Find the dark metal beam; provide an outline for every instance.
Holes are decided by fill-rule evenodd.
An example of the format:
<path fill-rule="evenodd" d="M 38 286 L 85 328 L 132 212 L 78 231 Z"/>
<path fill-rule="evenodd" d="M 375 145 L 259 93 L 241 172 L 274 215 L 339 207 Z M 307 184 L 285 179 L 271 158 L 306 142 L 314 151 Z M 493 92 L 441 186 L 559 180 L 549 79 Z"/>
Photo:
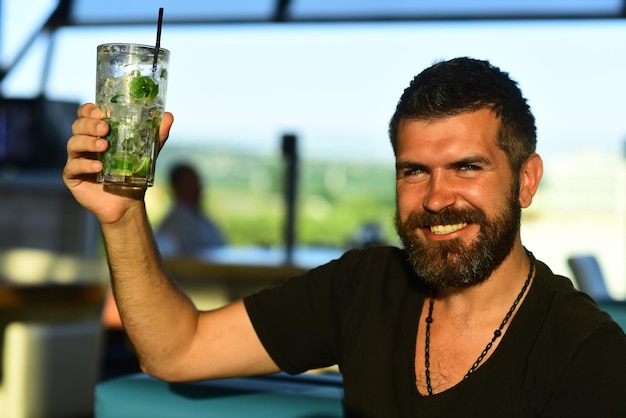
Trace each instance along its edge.
<path fill-rule="evenodd" d="M 273 21 L 276 22 L 284 22 L 288 20 L 289 16 L 289 9 L 291 1 L 289 0 L 276 0 L 276 7 L 274 16 Z"/>
<path fill-rule="evenodd" d="M 456 14 L 436 14 L 428 15 L 424 14 L 414 15 L 405 14 L 391 15 L 356 15 L 350 16 L 346 15 L 330 16 L 323 15 L 304 18 L 295 18 L 289 13 L 291 0 L 277 0 L 276 8 L 272 14 L 266 18 L 212 18 L 208 17 L 186 18 L 167 17 L 167 25 L 241 24 L 274 24 L 278 22 L 283 23 L 363 23 L 406 22 L 439 22 L 462 21 L 519 21 L 576 20 L 613 20 L 626 18 L 626 12 L 620 11 L 613 13 L 584 13 L 536 14 L 532 13 L 518 14 L 486 14 L 478 15 Z M 81 27 L 106 26 L 135 26 L 154 25 L 154 19 L 146 17 L 146 19 L 125 20 L 115 21 L 111 20 L 80 22 L 68 20 L 63 26 Z"/>
<path fill-rule="evenodd" d="M 47 20 L 45 24 L 45 28 L 52 31 L 67 24 L 70 20 L 70 14 L 73 4 L 74 0 L 60 0 L 56 8 Z"/>
<path fill-rule="evenodd" d="M 59 0 L 57 7 L 52 12 L 46 21 L 42 24 L 40 28 L 34 31 L 18 52 L 12 62 L 7 66 L 0 69 L 0 83 L 2 83 L 5 78 L 15 66 L 17 66 L 24 57 L 28 51 L 40 36 L 45 33 L 50 34 L 60 27 L 67 25 L 69 23 L 70 11 L 72 6 L 73 0 Z"/>

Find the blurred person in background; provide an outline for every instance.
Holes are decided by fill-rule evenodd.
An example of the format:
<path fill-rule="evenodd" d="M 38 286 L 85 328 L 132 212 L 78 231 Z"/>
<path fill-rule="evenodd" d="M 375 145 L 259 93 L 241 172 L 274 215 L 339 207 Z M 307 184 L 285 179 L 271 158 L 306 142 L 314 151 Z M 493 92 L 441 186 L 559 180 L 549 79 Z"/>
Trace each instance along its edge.
<path fill-rule="evenodd" d="M 226 239 L 221 229 L 213 220 L 203 213 L 202 207 L 203 185 L 197 170 L 189 164 L 179 163 L 172 167 L 169 178 L 174 200 L 172 207 L 156 231 L 155 234 L 160 251 L 164 256 L 192 256 L 204 250 L 217 248 L 226 245 Z"/>

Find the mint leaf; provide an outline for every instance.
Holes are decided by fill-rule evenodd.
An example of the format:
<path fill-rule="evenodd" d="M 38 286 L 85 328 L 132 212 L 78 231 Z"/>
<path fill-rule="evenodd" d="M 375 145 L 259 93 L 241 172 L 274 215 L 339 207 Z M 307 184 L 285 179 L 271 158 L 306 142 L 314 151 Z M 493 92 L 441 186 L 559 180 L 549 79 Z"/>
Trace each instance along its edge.
<path fill-rule="evenodd" d="M 152 100 L 157 96 L 158 92 L 158 86 L 150 77 L 146 76 L 138 77 L 132 79 L 129 84 L 130 96 L 134 99 L 144 99 Z"/>

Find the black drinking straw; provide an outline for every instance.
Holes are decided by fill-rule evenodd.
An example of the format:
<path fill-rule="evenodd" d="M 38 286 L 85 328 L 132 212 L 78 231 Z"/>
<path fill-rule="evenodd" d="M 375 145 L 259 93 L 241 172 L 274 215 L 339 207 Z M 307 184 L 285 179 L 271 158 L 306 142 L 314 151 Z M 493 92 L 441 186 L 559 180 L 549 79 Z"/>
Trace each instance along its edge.
<path fill-rule="evenodd" d="M 156 44 L 152 70 L 153 74 L 156 73 L 157 61 L 159 53 L 160 47 L 160 42 L 162 23 L 163 14 L 163 10 L 162 6 L 159 10 L 157 29 Z"/>

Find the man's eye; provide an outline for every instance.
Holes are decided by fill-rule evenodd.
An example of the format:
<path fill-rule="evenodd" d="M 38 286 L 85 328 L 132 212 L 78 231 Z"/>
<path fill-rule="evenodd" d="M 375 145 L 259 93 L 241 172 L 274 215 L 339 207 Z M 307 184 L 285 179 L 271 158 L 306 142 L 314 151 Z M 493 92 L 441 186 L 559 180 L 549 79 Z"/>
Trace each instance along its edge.
<path fill-rule="evenodd" d="M 467 164 L 460 167 L 460 170 L 463 171 L 475 171 L 480 170 L 480 167 L 476 165 Z"/>
<path fill-rule="evenodd" d="M 410 177 L 418 175 L 423 174 L 424 171 L 420 169 L 416 168 L 411 168 L 413 169 L 407 169 L 403 171 L 402 176 L 403 177 Z"/>
<path fill-rule="evenodd" d="M 408 168 L 398 172 L 398 179 L 402 179 L 406 181 L 411 182 L 418 181 L 418 179 L 422 178 L 425 173 L 426 172 L 422 169 L 416 168 Z"/>

